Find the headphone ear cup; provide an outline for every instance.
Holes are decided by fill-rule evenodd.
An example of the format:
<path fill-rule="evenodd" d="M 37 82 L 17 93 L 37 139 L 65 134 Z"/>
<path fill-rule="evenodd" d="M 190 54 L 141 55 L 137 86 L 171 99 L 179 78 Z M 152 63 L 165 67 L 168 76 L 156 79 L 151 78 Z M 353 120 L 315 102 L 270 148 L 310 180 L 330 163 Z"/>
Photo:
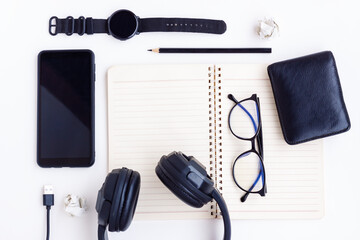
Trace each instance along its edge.
<path fill-rule="evenodd" d="M 188 174 L 193 173 L 197 170 L 191 167 L 189 160 L 185 155 L 180 152 L 173 152 L 167 156 L 163 156 L 160 160 L 155 170 L 156 174 L 166 187 L 173 192 L 176 196 L 189 205 L 197 208 L 201 207 L 213 199 L 211 196 L 199 189 L 192 183 L 188 180 Z M 213 189 L 213 183 L 211 179 L 207 179 L 206 172 L 205 170 L 205 175 L 197 171 L 197 173 L 207 180 L 208 182 L 198 179 L 203 183 L 209 185 L 210 189 Z"/>
<path fill-rule="evenodd" d="M 140 183 L 141 181 L 139 172 L 133 171 L 126 187 L 126 189 L 124 189 L 124 202 L 122 207 L 120 216 L 118 224 L 118 230 L 121 231 L 125 231 L 130 225 L 134 215 L 136 208 L 138 200 L 140 189 Z"/>
<path fill-rule="evenodd" d="M 106 179 L 98 193 L 96 204 L 96 210 L 98 213 L 98 220 L 99 224 L 103 226 L 107 226 L 109 222 L 109 220 L 114 192 L 116 185 L 118 177 L 118 168 L 107 175 Z"/>
<path fill-rule="evenodd" d="M 193 207 L 200 208 L 204 205 L 200 200 L 195 197 L 197 196 L 195 196 L 184 187 L 179 185 L 180 184 L 176 183 L 168 177 L 168 174 L 164 173 L 164 172 L 161 167 L 157 166 L 155 170 L 156 173 L 159 178 L 164 185 L 180 199 L 187 204 Z"/>
<path fill-rule="evenodd" d="M 106 178 L 102 188 L 103 190 L 103 195 L 106 200 L 111 201 L 112 201 L 116 185 L 118 178 L 119 170 L 121 169 L 115 169 L 110 173 L 108 174 Z"/>
<path fill-rule="evenodd" d="M 98 222 L 99 226 L 98 233 L 98 238 L 103 239 L 106 234 L 106 228 L 108 224 L 109 231 L 125 231 L 130 225 L 134 215 L 138 199 L 140 188 L 140 175 L 138 172 L 125 168 L 120 169 L 115 169 L 107 175 L 106 179 L 98 193 L 96 205 L 96 210 L 98 213 Z"/>
<path fill-rule="evenodd" d="M 111 207 L 109 219 L 109 230 L 110 232 L 119 231 L 118 228 L 118 219 L 119 219 L 121 215 L 121 211 L 123 203 L 125 200 L 124 196 L 124 192 L 126 189 L 127 182 L 129 181 L 131 174 L 132 170 L 130 170 L 126 168 L 123 168 L 114 170 L 113 171 L 117 172 L 117 178 L 116 185 L 114 189 L 113 196 L 111 202 Z"/>

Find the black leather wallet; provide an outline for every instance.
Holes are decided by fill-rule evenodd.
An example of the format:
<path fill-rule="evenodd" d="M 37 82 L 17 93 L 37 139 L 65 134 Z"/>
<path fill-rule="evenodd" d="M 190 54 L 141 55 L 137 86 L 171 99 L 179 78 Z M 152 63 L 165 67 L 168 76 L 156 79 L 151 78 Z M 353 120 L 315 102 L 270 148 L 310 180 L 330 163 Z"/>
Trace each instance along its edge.
<path fill-rule="evenodd" d="M 344 132 L 350 129 L 350 121 L 343 98 L 341 87 L 334 57 L 330 51 L 326 51 L 298 58 L 275 63 L 268 66 L 268 73 L 270 78 L 281 126 L 285 141 L 292 145 Z"/>

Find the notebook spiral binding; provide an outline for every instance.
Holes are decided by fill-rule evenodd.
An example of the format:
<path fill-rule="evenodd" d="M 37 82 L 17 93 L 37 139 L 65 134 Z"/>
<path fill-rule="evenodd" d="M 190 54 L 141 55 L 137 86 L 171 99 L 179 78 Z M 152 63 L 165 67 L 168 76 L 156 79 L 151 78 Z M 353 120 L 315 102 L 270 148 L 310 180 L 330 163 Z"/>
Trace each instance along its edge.
<path fill-rule="evenodd" d="M 215 134 L 216 138 L 215 139 L 216 143 L 215 145 L 217 149 L 216 150 L 216 162 L 215 166 L 216 170 L 216 174 L 217 178 L 216 185 L 222 195 L 223 186 L 222 175 L 223 170 L 222 165 L 222 157 L 223 159 L 222 152 L 222 93 L 221 84 L 222 78 L 221 67 L 217 67 L 214 72 L 215 75 L 214 80 L 215 89 L 214 93 L 216 106 L 215 107 Z M 217 217 L 221 216 L 221 212 L 217 211 Z"/>
<path fill-rule="evenodd" d="M 222 194 L 222 114 L 221 110 L 222 106 L 221 103 L 222 99 L 221 92 L 221 67 L 216 68 L 214 67 L 208 67 L 208 72 L 209 108 L 209 143 L 210 173 L 210 177 L 214 179 L 215 186 Z M 215 202 L 212 200 L 211 211 L 211 215 L 215 216 L 215 218 L 221 217 L 221 214 L 218 209 Z"/>
<path fill-rule="evenodd" d="M 208 90 L 209 112 L 209 153 L 210 169 L 209 174 L 211 178 L 216 178 L 215 169 L 215 155 L 216 153 L 214 147 L 216 146 L 214 141 L 216 141 L 214 134 L 215 134 L 214 127 L 214 98 L 213 100 L 214 94 L 214 71 L 212 67 L 208 67 Z M 211 204 L 211 214 L 212 216 L 216 216 L 216 204 L 212 199 Z M 215 183 L 216 185 L 216 180 Z"/>
<path fill-rule="evenodd" d="M 221 82 L 221 69 L 219 66 L 218 71 L 218 77 L 217 75 L 218 83 L 218 91 L 217 89 L 218 94 L 218 98 L 217 103 L 218 101 L 217 124 L 218 124 L 217 128 L 218 140 L 219 152 L 218 156 L 219 160 L 218 161 L 219 165 L 218 169 L 219 173 L 219 177 L 220 179 L 218 185 L 219 183 L 219 189 L 221 193 L 222 191 L 222 163 L 223 165 L 222 160 L 222 101 Z"/>
<path fill-rule="evenodd" d="M 221 68 L 210 67 L 208 68 L 209 98 L 209 135 L 210 169 L 210 177 L 214 179 L 215 187 L 222 193 L 222 136 L 221 101 Z M 211 215 L 215 216 L 215 218 L 221 217 L 221 214 L 218 209 L 215 202 L 212 201 L 211 210 Z"/>

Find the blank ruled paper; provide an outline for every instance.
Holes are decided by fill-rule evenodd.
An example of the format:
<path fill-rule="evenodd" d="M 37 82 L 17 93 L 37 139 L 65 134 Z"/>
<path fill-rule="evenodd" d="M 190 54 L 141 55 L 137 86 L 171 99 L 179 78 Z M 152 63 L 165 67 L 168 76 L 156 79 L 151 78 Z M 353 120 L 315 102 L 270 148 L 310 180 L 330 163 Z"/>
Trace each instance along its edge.
<path fill-rule="evenodd" d="M 220 133 L 222 144 L 222 168 L 222 192 L 228 206 L 231 218 L 236 219 L 275 219 L 320 218 L 324 215 L 323 172 L 323 158 L 322 139 L 291 146 L 286 143 L 283 138 L 271 87 L 271 84 L 264 65 L 221 65 L 216 68 L 221 71 L 220 81 L 215 82 L 222 88 L 216 88 L 221 94 L 221 121 L 217 122 L 221 124 L 222 136 Z M 264 153 L 264 162 L 266 174 L 267 192 L 265 198 L 257 194 L 251 194 L 244 203 L 239 202 L 243 192 L 235 184 L 232 178 L 231 171 L 233 162 L 238 155 L 251 148 L 250 142 L 237 139 L 231 133 L 228 126 L 228 114 L 234 103 L 226 97 L 231 93 L 240 101 L 256 93 L 260 99 L 260 103 L 263 131 Z"/>
<path fill-rule="evenodd" d="M 208 74 L 209 70 L 207 65 L 185 65 L 181 66 L 167 65 L 129 65 L 125 66 L 116 66 L 109 69 L 108 74 L 108 127 L 109 149 L 109 171 L 115 168 L 127 167 L 138 171 L 141 176 L 141 186 L 139 199 L 134 219 L 180 219 L 211 218 L 211 203 L 200 209 L 189 207 L 180 200 L 163 185 L 155 174 L 155 168 L 162 155 L 175 151 L 181 151 L 186 154 L 195 156 L 209 171 L 209 91 L 213 91 L 210 87 Z"/>
<path fill-rule="evenodd" d="M 290 146 L 283 139 L 272 92 L 265 65 L 220 65 L 216 66 L 200 65 L 126 65 L 111 67 L 108 72 L 108 127 L 109 149 L 109 171 L 124 166 L 139 171 L 141 175 L 141 187 L 139 200 L 135 215 L 135 219 L 184 219 L 211 218 L 217 209 L 210 204 L 200 209 L 192 208 L 183 203 L 162 184 L 155 174 L 155 167 L 161 156 L 176 150 L 196 157 L 206 168 L 215 181 L 227 203 L 232 219 L 282 219 L 319 218 L 324 215 L 322 140 Z M 239 202 L 243 193 L 234 183 L 231 173 L 232 163 L 239 154 L 250 149 L 250 143 L 236 138 L 230 133 L 227 122 L 229 110 L 234 103 L 226 98 L 230 92 L 239 100 L 250 97 L 255 92 L 260 99 L 264 144 L 264 160 L 268 193 L 264 197 L 254 194 L 250 195 L 245 203 Z"/>

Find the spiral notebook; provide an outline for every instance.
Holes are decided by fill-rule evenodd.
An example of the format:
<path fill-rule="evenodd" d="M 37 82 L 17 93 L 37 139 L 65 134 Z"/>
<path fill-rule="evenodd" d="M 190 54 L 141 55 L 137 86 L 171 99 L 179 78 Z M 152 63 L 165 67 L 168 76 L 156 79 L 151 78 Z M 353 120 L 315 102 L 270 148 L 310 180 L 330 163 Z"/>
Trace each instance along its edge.
<path fill-rule="evenodd" d="M 287 145 L 283 139 L 272 92 L 265 65 L 193 65 L 119 65 L 108 69 L 108 144 L 109 170 L 125 166 L 141 173 L 141 189 L 135 219 L 185 219 L 216 218 L 221 215 L 215 202 L 211 202 L 202 208 L 191 208 L 179 200 L 160 182 L 155 173 L 155 167 L 161 156 L 176 150 L 195 157 L 204 165 L 226 201 L 232 219 L 278 219 L 321 218 L 324 212 L 322 139 L 294 146 Z M 268 191 L 265 198 L 252 193 L 244 203 L 239 201 L 243 193 L 234 183 L 231 173 L 231 167 L 234 160 L 239 154 L 250 148 L 249 142 L 239 140 L 232 135 L 227 124 L 228 113 L 233 104 L 227 97 L 230 92 L 238 99 L 244 99 L 256 93 L 260 99 L 264 144 L 264 162 L 266 173 Z"/>

